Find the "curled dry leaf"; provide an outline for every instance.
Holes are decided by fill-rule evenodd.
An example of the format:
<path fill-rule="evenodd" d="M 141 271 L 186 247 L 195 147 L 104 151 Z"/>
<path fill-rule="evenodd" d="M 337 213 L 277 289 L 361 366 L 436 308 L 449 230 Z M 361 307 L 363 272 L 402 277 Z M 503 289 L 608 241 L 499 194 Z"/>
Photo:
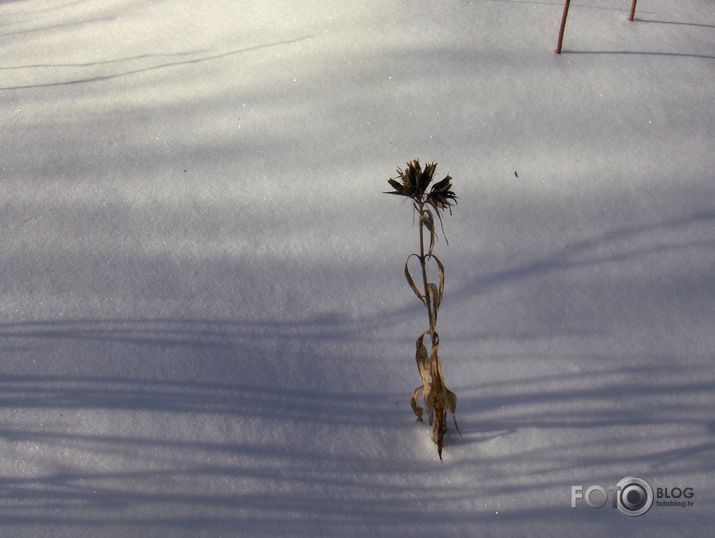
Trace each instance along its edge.
<path fill-rule="evenodd" d="M 420 257 L 416 254 L 411 254 L 407 259 L 405 265 L 404 271 L 406 279 L 410 287 L 420 301 L 427 307 L 427 302 L 420 292 L 415 283 L 410 273 L 409 268 L 409 260 L 414 256 L 418 258 Z"/>
<path fill-rule="evenodd" d="M 439 350 L 439 339 L 433 344 L 429 360 L 429 371 L 431 380 L 429 393 L 425 398 L 425 406 L 428 412 L 429 422 L 433 426 L 432 433 L 432 438 L 438 447 L 438 455 L 442 460 L 442 451 L 444 436 L 447 430 L 447 416 L 448 410 L 452 415 L 456 430 L 461 436 L 461 432 L 456 419 L 456 395 L 448 389 L 444 381 L 444 375 L 438 352 Z"/>
<path fill-rule="evenodd" d="M 436 314 L 439 308 L 441 301 L 441 295 L 438 286 L 434 283 L 428 283 L 428 294 L 431 301 L 434 307 L 433 309 L 435 313 L 435 321 L 436 319 Z"/>
<path fill-rule="evenodd" d="M 423 341 L 425 335 L 423 334 L 416 340 L 416 361 L 419 373 L 423 383 L 414 390 L 411 399 L 411 406 L 417 417 L 418 421 L 423 422 L 423 408 L 418 405 L 417 398 L 421 393 L 426 405 L 429 397 L 430 387 L 430 383 L 428 359 L 427 351 Z"/>
<path fill-rule="evenodd" d="M 439 284 L 437 298 L 438 296 L 440 303 L 444 292 L 444 272 L 445 274 L 444 266 L 439 258 L 433 254 L 429 254 L 426 258 L 434 260 L 437 265 L 438 270 Z M 439 307 L 439 305 L 436 306 Z"/>
<path fill-rule="evenodd" d="M 431 211 L 429 209 L 421 210 L 421 223 L 427 228 L 430 233 L 430 241 L 428 249 L 428 255 L 432 255 L 433 250 L 436 239 L 435 229 L 434 224 L 434 218 Z"/>

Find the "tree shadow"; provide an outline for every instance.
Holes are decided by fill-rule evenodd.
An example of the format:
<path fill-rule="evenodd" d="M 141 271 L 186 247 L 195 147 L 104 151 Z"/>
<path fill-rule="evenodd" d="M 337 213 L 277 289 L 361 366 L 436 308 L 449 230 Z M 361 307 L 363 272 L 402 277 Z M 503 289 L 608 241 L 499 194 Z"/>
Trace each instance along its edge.
<path fill-rule="evenodd" d="M 67 67 L 88 67 L 141 60 L 156 58 L 190 56 L 198 54 L 210 52 L 209 49 L 196 49 L 196 50 L 172 53 L 160 53 L 144 54 L 123 58 L 96 61 L 94 62 L 70 63 L 40 64 L 33 64 L 13 66 L 0 66 L 0 71 L 7 70 L 37 69 L 44 68 Z"/>
<path fill-rule="evenodd" d="M 715 384 L 710 364 L 699 367 L 685 367 L 675 364 L 649 371 L 646 364 L 641 372 L 617 368 L 603 376 L 600 370 L 571 375 L 569 379 L 527 378 L 494 391 L 485 385 L 459 387 L 463 440 L 450 439 L 456 446 L 465 445 L 470 448 L 475 464 L 523 467 L 523 475 L 501 489 L 495 487 L 495 493 L 518 495 L 525 488 L 548 489 L 548 484 L 558 477 L 577 485 L 586 479 L 611 484 L 629 473 L 641 475 L 662 486 L 674 476 L 681 480 L 695 480 L 702 489 L 715 471 L 715 442 L 712 432 L 707 433 Z M 551 431 L 551 440 L 546 445 L 523 443 L 530 435 L 547 437 Z"/>
<path fill-rule="evenodd" d="M 655 24 L 676 25 L 694 27 L 707 28 L 711 29 L 715 28 L 715 25 L 704 24 L 702 23 L 682 22 L 657 20 L 644 19 L 638 18 L 636 20 L 638 23 Z"/>
<path fill-rule="evenodd" d="M 5 474 L 0 480 L 0 526 L 7 528 L 115 529 L 124 532 L 199 532 L 240 529 L 242 533 L 302 536 L 345 533 L 358 526 L 378 533 L 408 535 L 468 528 L 489 529 L 494 523 L 491 502 L 502 503 L 499 526 L 552 525 L 563 518 L 558 502 L 579 479 L 608 484 L 621 473 L 675 467 L 683 476 L 714 471 L 713 442 L 685 435 L 665 449 L 660 443 L 624 456 L 623 449 L 640 448 L 641 432 L 671 427 L 713 428 L 706 399 L 715 389 L 706 364 L 701 367 L 627 367 L 459 386 L 459 414 L 465 438 L 448 437 L 444 465 L 408 447 L 419 431 L 429 447 L 426 429 L 413 425 L 405 407 L 392 405 L 399 395 L 371 390 L 356 392 L 322 390 L 313 386 L 291 386 L 279 377 L 274 385 L 260 385 L 227 368 L 222 382 L 172 378 L 178 373 L 158 377 L 4 373 L 0 378 L 0 447 L 16 465 L 39 465 L 43 471 Z M 306 322 L 159 319 L 61 320 L 7 323 L 0 325 L 0 341 L 23 353 L 35 344 L 64 353 L 96 343 L 117 362 L 126 354 L 156 364 L 163 360 L 152 348 L 187 351 L 197 358 L 217 353 L 250 369 L 260 362 L 260 349 L 242 351 L 246 342 L 272 339 L 326 339 L 352 346 L 360 331 L 343 320 L 322 319 Z M 339 367 L 341 362 L 320 352 L 301 356 L 317 372 Z M 530 442 L 532 432 L 560 434 L 545 446 Z M 339 441 L 346 437 L 364 436 L 359 447 Z M 589 520 L 589 511 L 573 515 L 575 523 Z M 676 377 L 686 374 L 702 378 L 697 383 Z M 424 496 L 424 483 L 429 483 L 429 498 Z M 588 443 L 598 434 L 599 446 Z M 377 452 L 369 439 L 380 441 Z M 615 455 L 608 447 L 621 446 Z M 265 356 L 262 364 L 276 361 Z"/>
<path fill-rule="evenodd" d="M 495 2 L 513 4 L 539 5 L 548 6 L 554 6 L 563 7 L 563 2 L 548 2 L 536 0 L 489 0 Z M 570 5 L 573 8 L 597 10 L 602 11 L 621 12 L 628 13 L 628 9 L 621 7 L 614 7 L 602 6 L 580 3 L 574 3 Z"/>
<path fill-rule="evenodd" d="M 603 264 L 624 263 L 644 257 L 649 257 L 691 249 L 709 248 L 715 245 L 715 240 L 693 241 L 653 240 L 652 236 L 660 232 L 676 233 L 694 225 L 708 226 L 715 224 L 715 211 L 703 211 L 666 221 L 614 229 L 597 235 L 570 242 L 563 247 L 534 260 L 490 273 L 476 276 L 472 279 L 465 282 L 454 292 L 455 300 L 485 293 L 498 286 L 531 278 L 541 275 Z M 644 242 L 648 242 L 647 246 L 639 246 Z"/>
<path fill-rule="evenodd" d="M 142 73 L 161 70 L 175 67 L 201 63 L 220 59 L 263 49 L 296 43 L 313 37 L 306 35 L 297 38 L 243 48 L 215 54 L 205 55 L 192 59 L 160 63 L 147 67 L 126 70 L 109 74 L 54 82 L 0 87 L 0 91 L 8 91 L 78 85 L 111 80 Z M 79 64 L 80 66 L 106 64 L 150 58 L 185 55 L 194 53 L 158 54 L 144 55 L 117 60 L 102 61 L 97 63 Z M 3 69 L 18 69 L 18 67 L 7 67 Z M 72 64 L 62 64 L 61 67 L 68 67 Z M 41 65 L 40 67 L 57 67 L 49 65 Z M 25 66 L 29 67 L 37 67 L 39 66 Z"/>
<path fill-rule="evenodd" d="M 1 33 L 0 38 L 15 36 L 24 36 L 28 34 L 44 32 L 52 30 L 63 30 L 68 28 L 72 28 L 116 20 L 118 16 L 111 16 L 107 17 L 101 17 L 65 23 L 58 23 L 56 24 L 9 32 Z"/>
<path fill-rule="evenodd" d="M 605 55 L 628 56 L 650 56 L 673 57 L 682 57 L 689 58 L 706 59 L 710 60 L 715 59 L 715 56 L 702 54 L 688 53 L 666 52 L 642 51 L 620 51 L 614 50 L 608 51 L 604 50 L 596 51 L 568 50 L 562 50 L 562 54 L 589 55 Z"/>
<path fill-rule="evenodd" d="M 299 536 L 341 533 L 361 524 L 387 532 L 479 523 L 483 513 L 440 513 L 443 503 L 458 502 L 471 494 L 436 485 L 430 490 L 441 499 L 426 509 L 415 504 L 421 494 L 413 456 L 393 444 L 405 446 L 415 429 L 405 407 L 394 406 L 395 395 L 368 390 L 351 393 L 288 385 L 279 378 L 273 386 L 250 383 L 251 364 L 259 362 L 255 351 L 242 356 L 240 341 L 250 339 L 331 337 L 329 322 L 321 321 L 323 333 L 310 326 L 296 335 L 296 323 L 145 319 L 96 321 L 88 320 L 5 323 L 0 328 L 0 342 L 26 342 L 27 347 L 6 347 L 6 351 L 30 349 L 36 341 L 52 347 L 98 343 L 117 361 L 122 360 L 120 351 L 158 363 L 163 359 L 153 356 L 153 347 L 188 350 L 199 358 L 207 353 L 226 353 L 226 358 L 249 366 L 233 380 L 227 371 L 223 382 L 209 382 L 166 378 L 29 374 L 0 375 L 0 446 L 16 465 L 35 461 L 44 471 L 17 475 L 10 472 L 0 479 L 0 527 L 99 529 L 183 530 L 238 529 L 253 536 L 265 533 Z M 302 357 L 315 371 L 341 365 L 336 359 L 315 353 Z M 382 453 L 350 446 L 349 439 L 358 435 L 382 440 Z M 543 517 L 541 508 L 514 511 L 513 520 Z M 80 417 L 92 417 L 91 422 L 109 420 L 106 428 L 89 425 Z M 166 438 L 164 424 L 175 422 L 178 427 Z M 426 470 L 429 475 L 439 472 L 438 464 L 432 461 Z M 210 425 L 202 437 L 197 424 Z M 277 359 L 263 356 L 263 364 Z M 347 444 L 339 440 L 348 434 Z"/>

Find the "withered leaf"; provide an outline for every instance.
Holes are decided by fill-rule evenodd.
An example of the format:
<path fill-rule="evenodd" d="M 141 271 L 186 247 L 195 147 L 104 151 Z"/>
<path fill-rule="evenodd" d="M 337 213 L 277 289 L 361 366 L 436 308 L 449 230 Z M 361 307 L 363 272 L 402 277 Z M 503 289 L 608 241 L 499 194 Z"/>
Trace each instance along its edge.
<path fill-rule="evenodd" d="M 437 165 L 434 161 L 431 163 L 427 164 L 421 174 L 420 181 L 420 188 L 421 192 L 425 192 L 427 188 L 433 179 L 433 175 Z"/>
<path fill-rule="evenodd" d="M 444 266 L 440 259 L 436 255 L 430 254 L 426 256 L 426 258 L 434 260 L 437 265 L 438 269 L 439 284 L 437 297 L 439 297 L 440 303 L 442 299 L 444 291 Z"/>
<path fill-rule="evenodd" d="M 404 190 L 402 184 L 397 181 L 394 179 L 390 178 L 389 180 L 388 178 L 388 182 L 393 188 L 396 191 L 395 194 L 404 194 Z"/>
<path fill-rule="evenodd" d="M 435 315 L 435 322 L 436 320 L 437 312 L 439 308 L 441 301 L 441 296 L 437 285 L 433 283 L 428 283 L 428 294 L 430 298 L 433 308 Z"/>
<path fill-rule="evenodd" d="M 434 218 L 432 212 L 428 209 L 424 209 L 421 214 L 421 222 L 423 223 L 430 233 L 430 241 L 428 249 L 428 253 L 431 255 L 434 247 L 436 236 L 434 222 Z"/>
<path fill-rule="evenodd" d="M 404 270 L 406 279 L 410 287 L 414 293 L 423 304 L 427 306 L 426 300 L 419 291 L 410 273 L 408 265 L 410 258 L 414 256 L 418 258 L 420 257 L 416 254 L 411 254 L 407 259 Z"/>

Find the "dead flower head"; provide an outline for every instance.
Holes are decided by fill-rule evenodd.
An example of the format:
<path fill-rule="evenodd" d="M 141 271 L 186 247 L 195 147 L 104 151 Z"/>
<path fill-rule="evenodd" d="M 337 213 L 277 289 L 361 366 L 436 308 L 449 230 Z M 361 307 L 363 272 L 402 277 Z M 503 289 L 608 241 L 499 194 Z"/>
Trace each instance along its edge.
<path fill-rule="evenodd" d="M 388 179 L 388 183 L 392 186 L 393 190 L 386 193 L 391 194 L 410 197 L 417 206 L 431 205 L 438 215 L 445 209 L 449 209 L 451 214 L 451 207 L 456 204 L 456 196 L 452 190 L 452 178 L 448 175 L 433 185 L 428 193 L 427 190 L 433 179 L 437 164 L 433 162 L 428 164 L 422 169 L 420 162 L 416 159 L 407 163 L 404 169 L 397 168 L 398 177 Z"/>

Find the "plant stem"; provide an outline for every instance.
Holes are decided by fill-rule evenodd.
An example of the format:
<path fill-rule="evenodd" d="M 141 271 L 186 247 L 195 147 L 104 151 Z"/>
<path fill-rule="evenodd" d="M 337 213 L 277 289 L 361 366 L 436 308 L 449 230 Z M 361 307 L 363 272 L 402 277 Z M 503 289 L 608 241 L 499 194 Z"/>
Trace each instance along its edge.
<path fill-rule="evenodd" d="M 432 313 L 432 302 L 429 294 L 426 266 L 426 259 L 424 249 L 424 232 L 423 230 L 424 224 L 422 220 L 422 215 L 424 204 L 418 204 L 419 218 L 420 255 L 419 256 L 421 267 L 423 282 L 423 287 L 425 294 L 425 300 L 428 313 L 428 317 L 430 332 L 430 337 L 434 345 L 434 334 L 436 329 L 434 325 L 434 317 Z"/>

